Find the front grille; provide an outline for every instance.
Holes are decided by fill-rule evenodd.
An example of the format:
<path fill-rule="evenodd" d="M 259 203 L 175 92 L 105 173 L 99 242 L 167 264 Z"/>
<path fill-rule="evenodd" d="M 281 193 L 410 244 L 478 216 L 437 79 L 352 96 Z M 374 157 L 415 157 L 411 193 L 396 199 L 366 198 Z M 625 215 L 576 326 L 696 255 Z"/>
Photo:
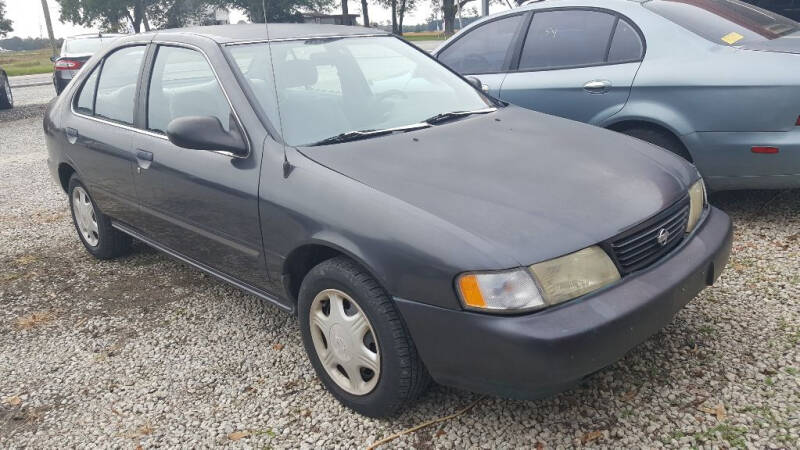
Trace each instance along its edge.
<path fill-rule="evenodd" d="M 623 275 L 646 268 L 657 261 L 680 243 L 684 237 L 689 214 L 689 199 L 686 197 L 650 219 L 612 239 L 610 247 L 615 261 Z M 663 229 L 667 232 L 668 236 L 664 242 L 659 242 L 659 236 Z"/>

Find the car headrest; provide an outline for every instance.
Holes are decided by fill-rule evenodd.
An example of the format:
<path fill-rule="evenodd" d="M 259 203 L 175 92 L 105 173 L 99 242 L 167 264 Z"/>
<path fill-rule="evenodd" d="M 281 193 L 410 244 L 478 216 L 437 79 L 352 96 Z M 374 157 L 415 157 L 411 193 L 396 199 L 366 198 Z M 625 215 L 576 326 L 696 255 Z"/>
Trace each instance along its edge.
<path fill-rule="evenodd" d="M 317 67 L 308 61 L 302 60 L 285 61 L 277 65 L 278 70 L 277 77 L 277 81 L 286 88 L 291 88 L 295 87 L 308 86 L 315 84 L 318 79 Z"/>

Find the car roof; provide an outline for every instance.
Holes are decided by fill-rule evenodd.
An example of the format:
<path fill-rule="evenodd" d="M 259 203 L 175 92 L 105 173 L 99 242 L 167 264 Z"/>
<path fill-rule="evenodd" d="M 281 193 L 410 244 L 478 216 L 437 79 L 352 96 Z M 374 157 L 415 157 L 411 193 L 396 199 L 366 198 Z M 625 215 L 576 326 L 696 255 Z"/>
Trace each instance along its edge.
<path fill-rule="evenodd" d="M 204 36 L 212 39 L 220 43 L 269 40 L 319 38 L 331 37 L 369 35 L 389 35 L 389 33 L 379 29 L 354 26 L 331 25 L 321 24 L 295 24 L 281 23 L 269 24 L 269 33 L 264 23 L 259 24 L 238 24 L 203 26 L 160 30 L 153 33 L 160 37 L 165 37 L 176 34 L 191 34 Z"/>
<path fill-rule="evenodd" d="M 82 34 L 65 37 L 66 40 L 82 39 L 101 38 L 110 38 L 128 36 L 127 34 L 119 33 L 89 33 L 85 34 Z"/>

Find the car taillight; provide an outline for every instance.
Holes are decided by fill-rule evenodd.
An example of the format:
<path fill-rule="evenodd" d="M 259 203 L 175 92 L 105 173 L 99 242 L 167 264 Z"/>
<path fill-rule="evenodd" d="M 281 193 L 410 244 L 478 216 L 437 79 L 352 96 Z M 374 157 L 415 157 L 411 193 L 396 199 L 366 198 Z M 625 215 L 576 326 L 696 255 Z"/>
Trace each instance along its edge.
<path fill-rule="evenodd" d="M 755 147 L 751 147 L 751 152 L 759 154 L 775 154 L 779 153 L 779 148 L 770 146 L 753 146 Z"/>
<path fill-rule="evenodd" d="M 800 116 L 798 116 L 798 117 L 795 124 L 796 126 L 800 126 Z"/>
<path fill-rule="evenodd" d="M 84 62 L 74 60 L 64 59 L 56 62 L 54 66 L 55 70 L 75 70 L 80 69 Z"/>

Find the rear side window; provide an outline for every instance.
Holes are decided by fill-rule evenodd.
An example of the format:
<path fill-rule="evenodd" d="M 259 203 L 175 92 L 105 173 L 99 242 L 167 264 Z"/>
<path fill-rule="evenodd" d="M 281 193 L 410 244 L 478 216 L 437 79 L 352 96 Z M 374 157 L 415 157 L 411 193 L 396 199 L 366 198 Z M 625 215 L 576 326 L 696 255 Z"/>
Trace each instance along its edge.
<path fill-rule="evenodd" d="M 145 52 L 145 46 L 132 46 L 117 50 L 105 59 L 98 81 L 95 105 L 94 115 L 100 117 L 129 125 L 133 124 L 135 102 L 138 77 Z"/>
<path fill-rule="evenodd" d="M 457 72 L 464 74 L 474 74 L 500 72 L 504 70 L 504 64 L 509 54 L 512 42 L 523 20 L 524 15 L 515 15 L 487 23 L 471 30 L 448 47 L 438 56 L 439 60 Z"/>
<path fill-rule="evenodd" d="M 180 47 L 160 46 L 156 55 L 149 86 L 148 99 L 147 129 L 164 133 L 169 123 L 174 119 L 187 116 L 209 116 L 218 118 L 225 131 L 230 131 L 230 121 L 231 113 L 230 106 L 212 70 L 204 56 L 195 50 Z"/>
<path fill-rule="evenodd" d="M 75 106 L 76 111 L 82 114 L 90 115 L 94 115 L 94 101 L 98 75 L 100 70 L 98 65 L 91 74 L 81 88 L 76 101 Z"/>
<path fill-rule="evenodd" d="M 535 13 L 525 41 L 519 65 L 519 70 L 535 70 L 586 66 L 605 63 L 608 44 L 617 17 L 607 13 L 585 10 L 559 10 Z"/>
<path fill-rule="evenodd" d="M 610 63 L 616 63 L 630 61 L 636 61 L 642 58 L 643 46 L 639 35 L 633 27 L 626 21 L 622 19 L 618 21 L 611 43 L 607 60 Z"/>
<path fill-rule="evenodd" d="M 712 42 L 722 45 L 743 45 L 771 40 L 793 33 L 800 30 L 800 24 L 783 16 L 737 0 L 655 0 L 643 3 L 645 7 L 684 28 Z"/>

